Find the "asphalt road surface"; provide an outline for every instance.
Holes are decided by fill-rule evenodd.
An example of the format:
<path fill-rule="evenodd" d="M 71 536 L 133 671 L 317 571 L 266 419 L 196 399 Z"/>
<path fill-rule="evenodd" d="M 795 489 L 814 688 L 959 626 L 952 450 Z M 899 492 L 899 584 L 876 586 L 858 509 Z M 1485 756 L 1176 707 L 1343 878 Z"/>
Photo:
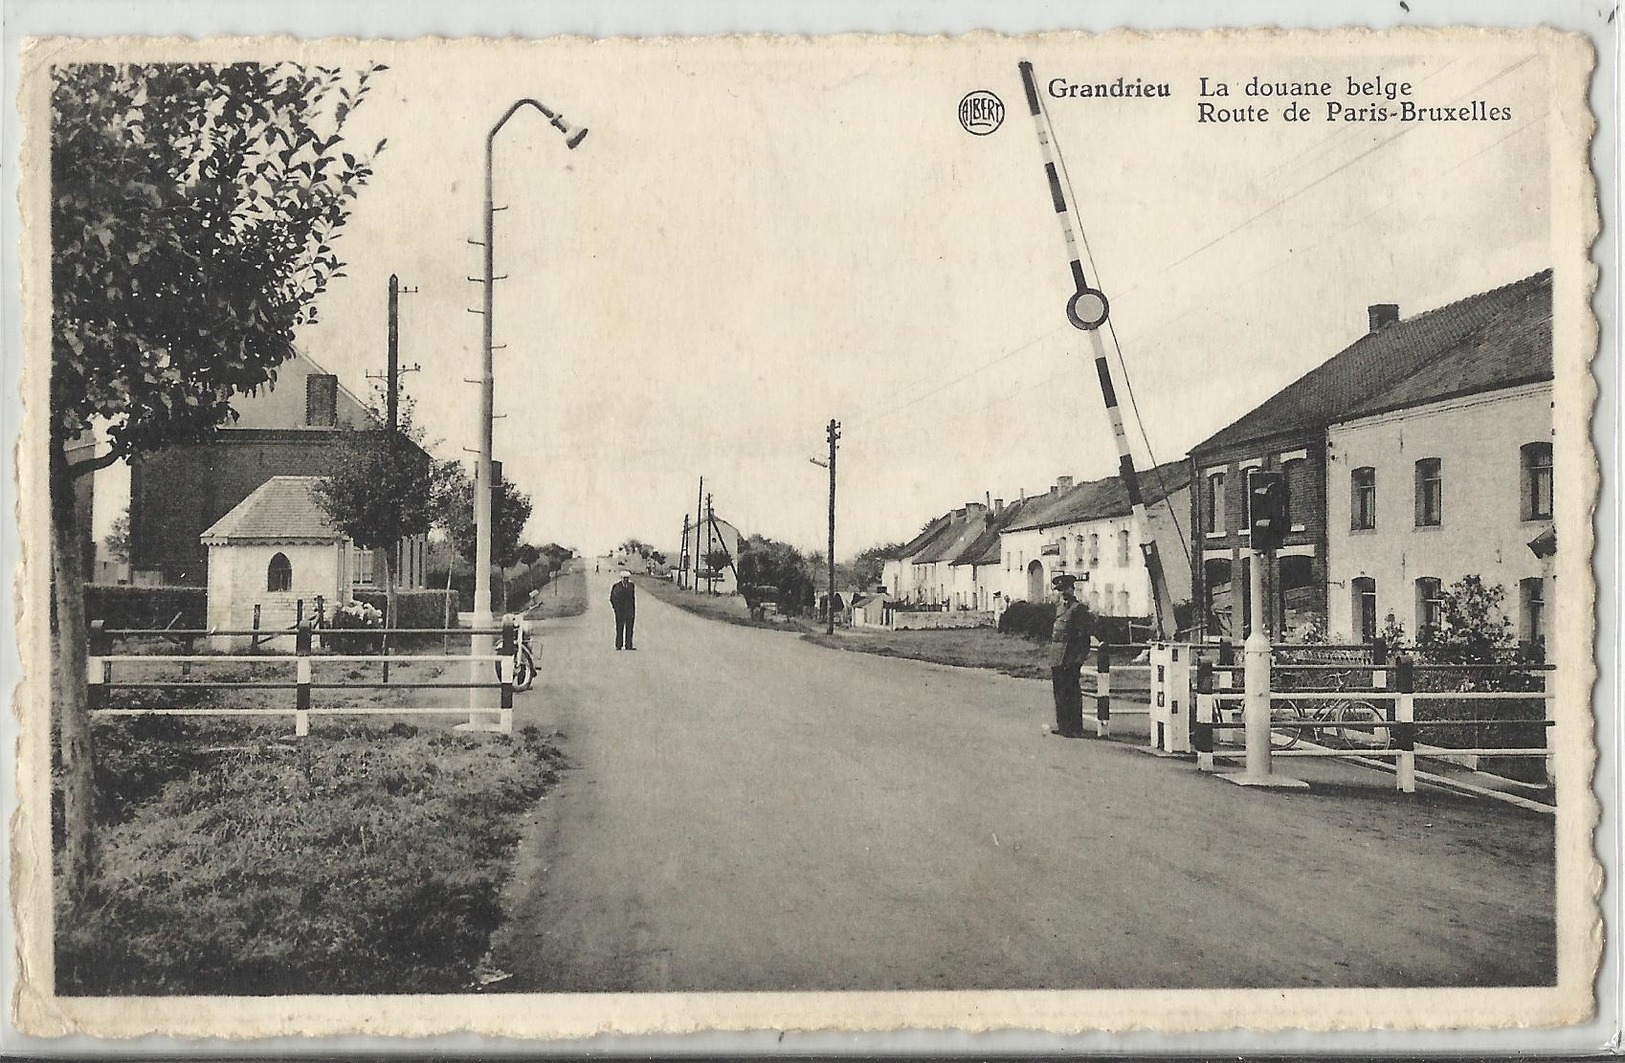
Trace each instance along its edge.
<path fill-rule="evenodd" d="M 1335 767 L 1307 794 L 1246 790 L 1137 750 L 1136 743 L 1048 737 L 1049 687 L 1041 682 L 813 646 L 792 634 L 722 625 L 639 594 L 636 653 L 615 652 L 606 575 L 589 575 L 589 612 L 545 625 L 542 680 L 517 702 L 516 721 L 558 730 L 573 767 L 538 808 L 522 844 L 495 960 L 514 975 L 502 988 L 530 992 L 1497 985 L 1550 984 L 1555 976 L 1552 822 L 1547 816 L 1479 799 L 1430 792 L 1403 798 L 1385 777 Z"/>

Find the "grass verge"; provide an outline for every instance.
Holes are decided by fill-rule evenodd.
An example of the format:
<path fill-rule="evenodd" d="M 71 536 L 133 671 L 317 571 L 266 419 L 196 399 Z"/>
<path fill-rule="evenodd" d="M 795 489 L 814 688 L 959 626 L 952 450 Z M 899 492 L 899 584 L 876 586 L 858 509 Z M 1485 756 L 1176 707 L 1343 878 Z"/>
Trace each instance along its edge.
<path fill-rule="evenodd" d="M 538 596 L 538 604 L 526 611 L 525 615 L 532 619 L 549 619 L 581 615 L 587 608 L 587 597 L 585 573 L 579 562 L 575 562 L 570 570 L 561 572 L 546 586 L 540 589 Z"/>
<path fill-rule="evenodd" d="M 507 736 L 358 725 L 293 743 L 273 728 L 230 722 L 138 718 L 97 728 L 101 866 L 87 899 L 56 924 L 57 992 L 66 995 L 113 995 L 451 992 L 470 987 L 502 916 L 499 896 L 519 835 L 518 820 L 556 779 L 562 755 L 535 727 Z"/>
<path fill-rule="evenodd" d="M 780 631 L 808 631 L 808 627 L 798 619 L 782 617 L 776 620 L 758 621 L 750 618 L 744 599 L 737 595 L 712 595 L 692 592 L 678 588 L 669 581 L 635 576 L 634 580 L 640 589 L 663 601 L 705 618 L 742 626 Z"/>

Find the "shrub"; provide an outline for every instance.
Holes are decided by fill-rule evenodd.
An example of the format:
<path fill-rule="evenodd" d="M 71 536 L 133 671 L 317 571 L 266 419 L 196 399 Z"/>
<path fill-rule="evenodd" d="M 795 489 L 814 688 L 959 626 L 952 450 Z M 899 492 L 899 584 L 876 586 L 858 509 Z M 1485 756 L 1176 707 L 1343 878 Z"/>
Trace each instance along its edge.
<path fill-rule="evenodd" d="M 466 988 L 500 918 L 499 892 L 517 832 L 515 814 L 531 806 L 554 777 L 554 753 L 533 727 L 517 742 L 439 732 L 388 734 L 357 727 L 344 734 L 293 746 L 273 742 L 227 752 L 220 762 L 171 780 L 128 821 L 105 830 L 102 867 L 74 921 L 57 926 L 57 989 L 64 994 L 239 994 L 430 992 Z"/>
<path fill-rule="evenodd" d="M 86 584 L 85 589 L 86 622 L 102 619 L 108 628 L 162 628 L 201 629 L 206 626 L 207 590 L 202 587 L 160 586 L 134 586 L 111 584 Z"/>
<path fill-rule="evenodd" d="M 1052 632 L 1055 612 L 1054 604 L 1050 602 L 1035 603 L 1019 600 L 1012 603 L 999 618 L 998 628 L 1000 632 L 1020 636 L 1039 641 L 1049 641 Z"/>
<path fill-rule="evenodd" d="M 397 628 L 428 629 L 440 629 L 446 626 L 447 601 L 450 600 L 451 626 L 456 627 L 458 602 L 455 591 L 428 588 L 424 589 L 398 590 L 396 594 L 396 618 L 393 626 Z M 387 595 L 382 591 L 358 591 L 355 598 L 383 613 L 387 602 Z"/>
<path fill-rule="evenodd" d="M 332 610 L 327 617 L 327 627 L 323 633 L 322 640 L 325 647 L 339 654 L 364 654 L 381 652 L 384 636 L 371 631 L 384 627 L 384 616 L 380 609 L 359 600 L 353 600 Z"/>

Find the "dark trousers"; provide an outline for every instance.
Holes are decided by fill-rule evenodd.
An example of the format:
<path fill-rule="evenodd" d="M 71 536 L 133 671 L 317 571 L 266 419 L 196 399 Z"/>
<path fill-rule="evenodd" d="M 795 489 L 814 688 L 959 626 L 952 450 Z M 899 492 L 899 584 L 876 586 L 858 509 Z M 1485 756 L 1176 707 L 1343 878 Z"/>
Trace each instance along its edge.
<path fill-rule="evenodd" d="M 616 612 L 616 649 L 633 648 L 633 634 L 635 614 L 629 612 L 625 613 Z"/>
<path fill-rule="evenodd" d="M 1083 735 L 1082 698 L 1080 682 L 1080 667 L 1076 664 L 1052 667 L 1052 686 L 1056 717 L 1056 727 L 1063 735 L 1078 736 Z"/>

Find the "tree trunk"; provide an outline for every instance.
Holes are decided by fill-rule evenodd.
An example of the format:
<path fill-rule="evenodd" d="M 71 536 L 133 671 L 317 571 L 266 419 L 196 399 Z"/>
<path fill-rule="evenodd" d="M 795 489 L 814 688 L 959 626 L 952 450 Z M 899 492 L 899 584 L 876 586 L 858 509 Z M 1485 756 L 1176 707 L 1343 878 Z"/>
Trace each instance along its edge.
<path fill-rule="evenodd" d="M 51 557 L 56 621 L 53 646 L 52 697 L 59 734 L 59 756 L 63 771 L 63 809 L 65 832 L 64 872 L 70 904 L 82 897 L 95 867 L 94 802 L 94 765 L 87 685 L 88 642 L 84 600 L 83 544 L 75 512 L 74 477 L 61 443 L 53 442 L 50 448 L 50 494 L 52 525 Z"/>
<path fill-rule="evenodd" d="M 382 679 L 386 684 L 389 679 L 389 655 L 392 636 L 390 632 L 396 627 L 397 601 L 392 553 L 394 549 L 392 545 L 374 552 L 374 557 L 382 559 L 384 570 L 383 574 L 386 605 L 384 616 L 385 633 L 382 638 L 381 649 L 382 659 Z"/>

